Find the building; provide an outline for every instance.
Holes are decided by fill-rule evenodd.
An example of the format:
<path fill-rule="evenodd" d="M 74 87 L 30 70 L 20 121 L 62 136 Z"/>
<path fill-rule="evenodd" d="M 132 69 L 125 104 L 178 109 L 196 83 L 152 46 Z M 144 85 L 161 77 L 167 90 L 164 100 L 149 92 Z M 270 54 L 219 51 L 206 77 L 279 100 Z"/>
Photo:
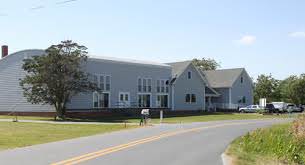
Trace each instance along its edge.
<path fill-rule="evenodd" d="M 72 98 L 67 105 L 68 110 L 94 110 L 125 108 L 149 108 L 179 110 L 215 110 L 215 108 L 232 109 L 244 105 L 252 104 L 253 100 L 252 82 L 245 69 L 239 69 L 208 71 L 204 71 L 200 70 L 189 61 L 165 64 L 152 62 L 111 58 L 104 57 L 102 58 L 89 58 L 83 69 L 90 74 L 93 82 L 97 83 L 103 92 L 80 93 Z M 0 60 L 0 111 L 12 112 L 10 111 L 39 112 L 54 111 L 53 107 L 46 105 L 34 105 L 28 102 L 23 96 L 23 92 L 19 84 L 20 80 L 26 75 L 22 68 L 23 60 L 32 56 L 38 56 L 46 53 L 42 50 L 25 50 L 8 55 L 7 46 L 3 46 L 2 57 Z"/>

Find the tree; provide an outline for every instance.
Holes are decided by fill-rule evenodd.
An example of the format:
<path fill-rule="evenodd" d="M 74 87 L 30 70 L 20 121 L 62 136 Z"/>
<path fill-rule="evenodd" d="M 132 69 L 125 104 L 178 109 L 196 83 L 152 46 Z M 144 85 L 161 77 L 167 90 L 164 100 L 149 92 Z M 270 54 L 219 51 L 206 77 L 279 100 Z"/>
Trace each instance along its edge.
<path fill-rule="evenodd" d="M 305 104 L 305 74 L 298 76 L 291 76 L 283 81 L 281 89 L 282 94 L 285 101 L 286 102 L 298 104 Z"/>
<path fill-rule="evenodd" d="M 281 99 L 281 94 L 279 88 L 280 81 L 272 77 L 272 75 L 259 75 L 255 84 L 254 95 L 254 99 L 256 103 L 258 102 L 260 98 L 266 98 L 268 102 L 277 101 L 280 99 Z"/>
<path fill-rule="evenodd" d="M 213 59 L 208 58 L 196 59 L 196 58 L 192 60 L 193 64 L 199 68 L 205 70 L 215 70 L 219 68 L 220 66 L 220 64 Z"/>
<path fill-rule="evenodd" d="M 24 95 L 28 101 L 34 104 L 48 104 L 54 106 L 56 111 L 56 116 L 62 119 L 65 119 L 66 106 L 67 102 L 71 99 L 71 97 L 81 92 L 86 92 L 98 90 L 97 86 L 89 80 L 89 75 L 82 71 L 82 67 L 87 60 L 87 49 L 85 46 L 81 46 L 69 40 L 63 41 L 59 44 L 50 46 L 45 52 L 46 54 L 42 56 L 35 56 L 29 59 L 25 59 L 22 67 L 27 73 L 24 79 L 21 80 L 20 84 L 24 91 Z"/>
<path fill-rule="evenodd" d="M 299 77 L 292 75 L 294 76 L 291 76 L 282 81 L 279 88 L 280 88 L 281 96 L 282 94 L 282 101 L 291 103 L 295 101 L 293 100 L 296 100 L 293 87 L 295 82 L 298 78 Z"/>

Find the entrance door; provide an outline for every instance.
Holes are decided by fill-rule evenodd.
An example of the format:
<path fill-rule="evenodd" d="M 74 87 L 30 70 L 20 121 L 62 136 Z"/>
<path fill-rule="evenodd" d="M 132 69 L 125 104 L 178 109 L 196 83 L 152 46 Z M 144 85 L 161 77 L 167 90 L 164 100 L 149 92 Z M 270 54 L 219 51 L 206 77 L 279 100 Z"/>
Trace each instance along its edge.
<path fill-rule="evenodd" d="M 122 108 L 129 108 L 130 106 L 130 93 L 128 92 L 119 92 L 119 107 Z"/>

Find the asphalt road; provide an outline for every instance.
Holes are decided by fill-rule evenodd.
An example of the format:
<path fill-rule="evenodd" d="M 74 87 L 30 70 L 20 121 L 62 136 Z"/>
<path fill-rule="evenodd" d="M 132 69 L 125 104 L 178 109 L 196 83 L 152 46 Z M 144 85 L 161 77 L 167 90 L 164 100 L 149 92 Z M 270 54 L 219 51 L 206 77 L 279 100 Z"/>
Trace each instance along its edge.
<path fill-rule="evenodd" d="M 0 165 L 39 165 L 50 164 L 59 165 L 63 164 L 110 165 L 174 165 L 222 165 L 221 155 L 225 150 L 232 140 L 250 131 L 258 128 L 265 127 L 275 124 L 290 121 L 281 119 L 270 119 L 266 120 L 241 120 L 223 121 L 199 123 L 183 124 L 164 124 L 155 126 L 117 132 L 57 142 L 4 151 L 0 152 Z"/>

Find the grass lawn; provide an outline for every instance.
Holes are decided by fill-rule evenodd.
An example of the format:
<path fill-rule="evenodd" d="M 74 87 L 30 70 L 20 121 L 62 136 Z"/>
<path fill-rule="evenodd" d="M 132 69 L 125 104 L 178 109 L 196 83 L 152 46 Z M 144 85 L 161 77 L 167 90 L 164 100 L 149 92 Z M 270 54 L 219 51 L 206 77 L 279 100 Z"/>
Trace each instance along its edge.
<path fill-rule="evenodd" d="M 50 117 L 43 117 L 29 116 L 18 116 L 18 120 L 34 120 L 47 121 L 54 120 L 54 118 Z M 0 119 L 12 119 L 16 116 L 14 116 L 0 115 Z"/>
<path fill-rule="evenodd" d="M 233 158 L 234 165 L 255 165 L 268 164 L 272 165 L 281 164 L 305 164 L 305 139 L 301 140 L 296 140 L 291 132 L 291 124 L 287 124 L 277 125 L 270 128 L 259 129 L 248 134 L 233 141 L 226 153 Z"/>
<path fill-rule="evenodd" d="M 15 148 L 50 142 L 79 137 L 109 132 L 132 128 L 137 127 L 128 125 L 126 129 L 124 125 L 95 125 L 91 124 L 85 125 L 80 125 L 73 124 L 75 125 L 61 124 L 51 124 L 33 123 L 11 122 L 0 122 L 0 150 Z"/>
<path fill-rule="evenodd" d="M 286 114 L 276 115 L 265 115 L 250 113 L 223 113 L 217 112 L 219 113 L 203 113 L 196 115 L 192 116 L 174 117 L 168 117 L 164 116 L 163 123 L 175 123 L 204 122 L 211 121 L 226 120 L 236 120 L 251 119 L 255 119 L 276 118 L 286 118 L 290 116 Z M 106 118 L 92 119 L 72 119 L 68 118 L 67 120 L 69 121 L 88 122 L 112 122 L 114 123 L 119 122 L 138 123 L 140 120 L 140 118 L 132 117 L 104 117 Z M 55 119 L 51 117 L 40 117 L 22 116 L 18 116 L 19 121 L 20 120 L 32 120 L 51 121 Z M 152 123 L 159 123 L 161 119 L 157 118 L 152 118 Z M 14 117 L 10 116 L 0 116 L 0 119 L 11 119 Z"/>
<path fill-rule="evenodd" d="M 234 113 L 230 114 L 226 113 L 214 113 L 212 114 L 205 114 L 197 116 L 178 117 L 174 117 L 164 118 L 163 121 L 165 123 L 178 123 L 183 122 L 181 123 L 198 122 L 216 121 L 221 120 L 235 120 L 254 119 L 275 118 L 282 118 L 289 117 L 286 115 L 268 115 L 252 114 Z M 152 119 L 153 122 L 158 122 L 161 120 L 157 119 Z"/>

